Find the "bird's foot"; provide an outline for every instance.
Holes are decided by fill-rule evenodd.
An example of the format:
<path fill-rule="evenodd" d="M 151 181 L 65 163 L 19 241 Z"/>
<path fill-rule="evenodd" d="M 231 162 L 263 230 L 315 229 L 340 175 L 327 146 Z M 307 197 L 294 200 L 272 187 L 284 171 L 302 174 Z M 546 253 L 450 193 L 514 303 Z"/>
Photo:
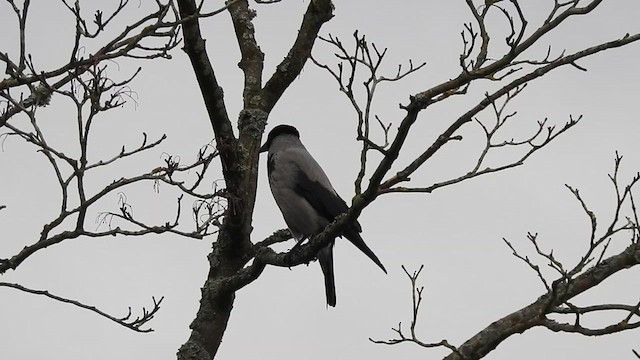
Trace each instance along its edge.
<path fill-rule="evenodd" d="M 284 256 L 284 262 L 290 270 L 292 266 L 292 261 L 291 256 L 292 258 L 291 251 L 288 251 Z"/>

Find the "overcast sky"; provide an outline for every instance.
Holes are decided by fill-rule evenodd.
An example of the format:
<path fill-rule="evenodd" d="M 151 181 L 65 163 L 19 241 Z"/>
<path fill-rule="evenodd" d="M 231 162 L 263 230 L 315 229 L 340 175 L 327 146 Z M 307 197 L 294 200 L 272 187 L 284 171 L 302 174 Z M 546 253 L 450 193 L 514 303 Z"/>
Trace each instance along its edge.
<path fill-rule="evenodd" d="M 335 251 L 337 308 L 326 309 L 322 273 L 316 263 L 291 269 L 268 267 L 258 281 L 238 292 L 232 316 L 217 359 L 438 359 L 449 353 L 442 349 L 422 349 L 410 344 L 390 346 L 372 344 L 367 338 L 388 339 L 396 335 L 389 328 L 410 322 L 410 284 L 400 266 L 413 270 L 425 264 L 420 281 L 425 287 L 417 334 L 424 342 L 446 340 L 457 346 L 494 321 L 536 300 L 545 290 L 533 272 L 513 256 L 501 239 L 506 238 L 526 255 L 535 255 L 526 238 L 527 232 L 539 233 L 539 243 L 570 267 L 588 247 L 589 220 L 564 184 L 578 187 L 604 227 L 612 216 L 614 193 L 607 174 L 611 172 L 616 150 L 624 156 L 622 179 L 628 179 L 640 169 L 640 122 L 637 115 L 640 45 L 635 44 L 605 52 L 579 63 L 588 73 L 568 66 L 534 82 L 514 101 L 511 110 L 518 111 L 507 136 L 525 136 L 540 119 L 558 125 L 583 114 L 581 123 L 528 160 L 522 167 L 474 179 L 426 195 L 383 195 L 362 213 L 363 237 L 390 272 L 386 275 L 349 243 L 338 239 Z M 76 239 L 43 250 L 0 279 L 83 301 L 117 316 L 151 305 L 151 296 L 166 296 L 161 310 L 151 323 L 154 333 L 139 335 L 77 307 L 0 287 L 0 346 L 4 359 L 172 359 L 179 346 L 187 340 L 208 268 L 207 257 L 214 237 L 199 241 L 165 235 L 140 238 Z M 322 29 L 350 43 L 354 29 L 381 47 L 389 47 L 386 70 L 393 75 L 398 63 L 427 61 L 427 66 L 409 78 L 380 89 L 374 111 L 394 129 L 403 115 L 397 104 L 407 102 L 409 96 L 457 75 L 463 23 L 472 20 L 464 1 L 335 1 L 335 17 Z M 131 75 L 141 63 L 144 72 L 131 84 L 137 99 L 96 122 L 92 152 L 95 159 L 138 144 L 144 131 L 152 138 L 168 134 L 165 146 L 90 179 L 95 186 L 161 165 L 162 152 L 193 160 L 199 148 L 214 138 L 187 56 L 177 48 L 171 61 L 109 63 L 109 75 L 121 79 Z M 359 159 L 354 112 L 329 75 L 309 63 L 270 115 L 268 129 L 283 122 L 298 127 L 305 145 L 323 167 L 341 196 L 350 200 Z M 9 257 L 35 241 L 44 224 L 60 209 L 54 175 L 42 155 L 17 138 L 8 138 L 0 150 L 0 203 L 8 206 L 0 212 L 0 258 Z M 553 333 L 541 327 L 507 339 L 488 359 L 554 359 L 589 358 L 633 359 L 631 348 L 640 349 L 637 331 L 597 338 Z M 590 15 L 572 19 L 527 54 L 543 59 L 549 45 L 556 56 L 640 31 L 638 1 L 606 1 Z M 57 68 L 68 59 L 74 28 L 73 18 L 59 1 L 33 1 L 27 31 L 28 51 L 41 69 Z M 227 13 L 202 21 L 203 36 L 225 93 L 229 115 L 235 119 L 241 106 L 242 74 L 238 68 L 239 54 Z M 257 38 L 265 55 L 265 77 L 282 58 L 293 40 L 307 1 L 286 0 L 272 5 L 255 5 Z M 421 115 L 398 161 L 396 171 L 425 149 L 438 134 L 497 85 L 486 81 L 474 86 L 467 97 L 436 105 Z M 460 131 L 465 141 L 449 144 L 412 177 L 413 185 L 424 186 L 466 173 L 477 156 L 483 130 L 471 122 Z M 49 107 L 40 110 L 39 119 L 52 144 L 73 152 L 75 124 L 70 101 L 54 97 Z M 124 191 L 137 216 L 160 223 L 172 218 L 175 200 L 166 186 L 156 193 L 150 183 Z M 576 300 L 575 304 L 638 303 L 638 268 L 618 274 Z M 262 160 L 252 240 L 258 241 L 285 225 L 267 185 L 265 159 Z M 17 55 L 16 21 L 7 3 L 0 6 L 0 51 Z M 532 30 L 545 17 L 553 1 L 533 1 L 524 8 Z M 488 22 L 497 40 L 507 34 L 505 21 L 496 15 Z M 313 54 L 322 61 L 333 62 L 331 48 L 319 43 Z M 118 197 L 114 193 L 94 212 L 116 210 Z M 146 10 L 133 0 L 125 17 L 130 20 Z M 611 254 L 625 247 L 629 239 L 619 238 L 611 244 Z M 491 113 L 484 112 L 477 119 L 491 123 Z M 497 163 L 513 154 L 504 154 L 491 159 Z M 88 9 L 99 2 L 83 1 Z"/>

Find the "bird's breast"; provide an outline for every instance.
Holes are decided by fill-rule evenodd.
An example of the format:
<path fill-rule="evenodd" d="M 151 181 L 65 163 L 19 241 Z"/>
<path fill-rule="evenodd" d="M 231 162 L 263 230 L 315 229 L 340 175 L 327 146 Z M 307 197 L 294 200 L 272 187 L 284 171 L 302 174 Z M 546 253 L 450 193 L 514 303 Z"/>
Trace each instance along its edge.
<path fill-rule="evenodd" d="M 272 193 L 275 200 L 283 216 L 286 223 L 295 239 L 299 241 L 304 238 L 317 234 L 329 223 L 324 217 L 319 216 L 307 200 L 294 191 L 290 178 L 279 176 L 275 171 L 269 180 Z"/>

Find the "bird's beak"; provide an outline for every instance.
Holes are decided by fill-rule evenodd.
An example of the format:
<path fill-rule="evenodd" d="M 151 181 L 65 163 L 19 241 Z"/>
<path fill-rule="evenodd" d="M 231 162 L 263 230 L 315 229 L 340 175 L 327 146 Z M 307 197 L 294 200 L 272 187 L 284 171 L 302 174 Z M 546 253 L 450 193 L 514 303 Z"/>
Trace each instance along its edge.
<path fill-rule="evenodd" d="M 268 148 L 268 143 L 266 143 L 260 147 L 259 152 L 260 153 L 267 152 L 269 147 Z"/>

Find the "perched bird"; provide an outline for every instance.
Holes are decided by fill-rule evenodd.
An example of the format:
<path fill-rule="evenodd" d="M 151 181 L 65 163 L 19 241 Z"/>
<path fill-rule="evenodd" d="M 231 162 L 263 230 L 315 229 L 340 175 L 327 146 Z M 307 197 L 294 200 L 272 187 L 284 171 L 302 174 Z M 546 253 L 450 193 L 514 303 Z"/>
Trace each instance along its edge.
<path fill-rule="evenodd" d="M 268 175 L 270 187 L 275 200 L 281 211 L 288 227 L 296 241 L 301 241 L 319 233 L 339 215 L 347 211 L 348 207 L 344 200 L 337 194 L 325 173 L 301 142 L 299 138 L 299 132 L 295 127 L 287 125 L 278 125 L 271 130 L 265 144 L 260 148 L 260 152 L 268 151 Z M 327 304 L 333 307 L 336 303 L 333 261 L 334 240 L 319 251 L 317 257 L 324 275 Z M 346 238 L 372 260 L 386 273 L 386 270 L 378 258 L 365 243 L 359 233 L 363 230 L 357 221 L 348 226 L 341 235 Z"/>

